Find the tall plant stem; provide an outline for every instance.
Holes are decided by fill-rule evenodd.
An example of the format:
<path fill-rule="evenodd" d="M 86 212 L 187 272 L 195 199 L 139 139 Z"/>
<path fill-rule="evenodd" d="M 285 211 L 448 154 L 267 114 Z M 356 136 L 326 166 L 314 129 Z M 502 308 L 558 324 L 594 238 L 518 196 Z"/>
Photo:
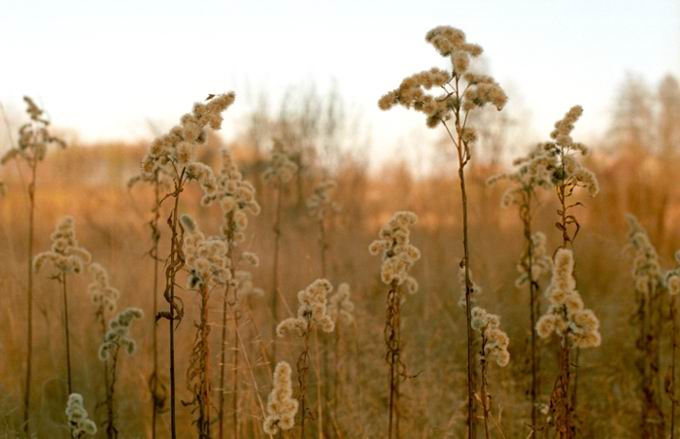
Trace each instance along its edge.
<path fill-rule="evenodd" d="M 322 381 L 321 372 L 319 341 L 318 329 L 314 328 L 315 366 L 315 375 L 317 384 L 316 387 L 317 409 L 317 433 L 318 439 L 323 439 L 324 435 L 323 410 L 323 398 L 322 393 L 325 393 L 325 388 L 322 392 L 322 387 L 326 384 Z"/>
<path fill-rule="evenodd" d="M 116 345 L 112 355 L 111 379 L 109 380 L 107 375 L 107 398 L 106 402 L 107 408 L 107 426 L 106 431 L 108 439 L 116 439 L 118 436 L 118 432 L 115 426 L 115 416 L 114 403 L 115 387 L 117 375 L 117 360 L 120 347 Z"/>
<path fill-rule="evenodd" d="M 330 418 L 330 409 L 328 405 L 330 400 L 329 359 L 329 352 L 324 345 L 322 354 L 323 358 L 323 380 L 317 379 L 317 386 L 321 386 L 323 390 L 323 398 L 319 392 L 317 395 L 319 401 L 318 406 L 320 424 L 323 415 L 322 410 L 324 410 L 327 418 Z M 323 216 L 319 221 L 319 247 L 321 266 L 321 278 L 327 279 L 327 258 L 328 244 L 326 238 L 326 232 L 325 219 Z M 316 352 L 317 356 L 317 363 L 319 358 L 318 334 L 315 333 Z M 339 321 L 336 321 L 335 331 L 338 331 Z M 324 433 L 320 428 L 319 433 L 320 439 Z"/>
<path fill-rule="evenodd" d="M 67 382 L 69 395 L 73 393 L 72 384 L 72 377 L 71 362 L 70 347 L 69 324 L 68 304 L 67 291 L 67 280 L 66 273 L 61 273 L 61 280 L 63 296 L 64 314 L 65 341 L 66 347 L 67 380 Z"/>
<path fill-rule="evenodd" d="M 221 345 L 220 360 L 220 375 L 219 390 L 220 388 L 218 407 L 218 437 L 221 439 L 224 437 L 224 416 L 225 394 L 226 383 L 225 382 L 226 357 L 227 329 L 228 320 L 227 316 L 228 310 L 228 296 L 230 288 L 230 284 L 228 281 L 224 291 L 222 311 Z"/>
<path fill-rule="evenodd" d="M 273 227 L 274 239 L 274 251 L 273 256 L 272 279 L 271 307 L 272 317 L 272 337 L 271 360 L 272 370 L 276 362 L 276 328 L 278 320 L 278 297 L 280 293 L 279 288 L 279 257 L 281 230 L 280 229 L 280 221 L 282 201 L 281 186 L 276 186 L 276 206 L 274 223 Z"/>
<path fill-rule="evenodd" d="M 31 180 L 28 186 L 29 208 L 29 217 L 27 245 L 27 350 L 26 370 L 25 383 L 23 423 L 24 421 L 24 431 L 26 436 L 30 437 L 30 427 L 29 423 L 30 411 L 31 378 L 32 368 L 33 334 L 33 259 L 34 233 L 35 207 L 36 176 L 37 178 L 37 160 L 34 160 L 31 167 Z"/>
<path fill-rule="evenodd" d="M 240 349 L 237 342 L 240 316 L 239 304 L 237 302 L 237 306 L 233 308 L 233 336 L 235 345 L 232 360 L 232 418 L 234 439 L 238 439 L 240 436 L 239 423 L 239 365 Z"/>
<path fill-rule="evenodd" d="M 446 123 L 441 121 L 445 128 L 456 149 L 458 161 L 458 172 L 463 220 L 463 259 L 460 263 L 463 265 L 465 282 L 465 300 L 466 320 L 467 356 L 467 437 L 471 439 L 476 437 L 475 427 L 474 384 L 474 362 L 473 358 L 474 346 L 473 330 L 471 324 L 471 297 L 472 287 L 470 277 L 468 208 L 464 169 L 470 158 L 468 146 L 463 142 L 462 137 L 465 122 L 461 120 L 460 108 L 456 108 L 454 112 L 455 118 L 455 126 L 458 142 Z M 459 101 L 458 80 L 456 78 L 455 93 Z"/>
<path fill-rule="evenodd" d="M 678 347 L 677 336 L 676 304 L 676 296 L 672 296 L 670 305 L 671 321 L 671 373 L 669 389 L 671 404 L 670 439 L 675 439 L 675 426 L 677 402 L 675 390 L 676 386 L 676 352 Z"/>
<path fill-rule="evenodd" d="M 523 224 L 524 237 L 527 244 L 527 256 L 525 266 L 528 281 L 530 312 L 530 352 L 531 374 L 531 386 L 530 390 L 531 404 L 531 431 L 534 436 L 538 431 L 538 410 L 537 405 L 539 369 L 537 351 L 537 335 L 535 330 L 539 305 L 538 302 L 538 284 L 533 275 L 534 252 L 532 226 L 531 219 L 531 192 L 525 190 L 523 194 L 524 201 L 520 208 L 520 214 Z"/>
<path fill-rule="evenodd" d="M 176 273 L 181 270 L 184 262 L 181 252 L 182 241 L 183 237 L 180 233 L 179 216 L 179 198 L 183 189 L 184 179 L 184 171 L 179 175 L 175 182 L 175 189 L 172 195 L 174 203 L 171 215 L 168 221 L 171 231 L 171 242 L 170 255 L 168 259 L 168 265 L 166 268 L 166 280 L 164 296 L 168 303 L 169 309 L 167 317 L 169 322 L 169 358 L 170 380 L 170 405 L 171 427 L 171 438 L 176 439 L 176 391 L 175 368 L 175 354 L 174 350 L 175 336 L 175 318 L 180 319 L 182 315 L 176 315 L 176 309 L 178 305 L 175 302 L 175 281 Z"/>
<path fill-rule="evenodd" d="M 481 381 L 480 396 L 482 403 L 484 428 L 485 438 L 490 439 L 488 425 L 489 412 L 487 391 L 486 370 L 486 364 L 487 362 L 485 354 L 485 347 L 487 342 L 486 337 L 482 336 L 482 341 L 480 355 Z"/>
<path fill-rule="evenodd" d="M 400 410 L 399 406 L 400 368 L 401 362 L 400 353 L 400 297 L 396 281 L 393 281 L 387 296 L 387 308 L 386 323 L 384 331 L 384 337 L 387 349 L 386 358 L 389 368 L 389 392 L 388 439 L 396 438 L 399 439 L 399 426 Z"/>
<path fill-rule="evenodd" d="M 153 315 L 156 316 L 158 312 L 158 295 L 159 273 L 159 260 L 158 255 L 159 245 L 158 226 L 160 219 L 160 190 L 157 175 L 154 184 L 154 217 L 151 224 L 153 245 L 151 255 L 154 261 L 153 286 Z M 152 355 L 153 361 L 152 384 L 152 396 L 151 400 L 152 406 L 152 439 L 156 439 L 157 431 L 156 420 L 157 422 L 158 400 L 158 382 L 159 378 L 158 373 L 158 332 L 157 321 L 154 316 L 153 322 L 152 335 Z"/>
<path fill-rule="evenodd" d="M 227 281 L 224 292 L 223 300 L 222 313 L 221 341 L 220 358 L 220 382 L 219 386 L 220 392 L 219 396 L 218 417 L 218 438 L 223 439 L 224 435 L 224 415 L 225 397 L 226 381 L 225 376 L 228 315 L 229 296 L 231 291 L 231 281 Z M 235 279 L 235 263 L 233 255 L 233 232 L 234 228 L 233 219 L 233 213 L 229 213 L 227 220 L 229 225 L 229 231 L 226 238 L 227 242 L 227 258 L 231 261 L 230 268 L 231 279 Z M 238 415 L 236 411 L 233 415 L 234 426 L 233 427 L 234 439 L 238 439 Z M 234 291 L 234 298 L 233 305 L 235 316 L 238 298 L 236 296 L 236 291 Z M 233 354 L 237 361 L 238 353 L 238 346 L 235 346 Z M 237 409 L 237 402 L 233 404 L 234 411 Z M 239 398 L 236 394 L 235 398 Z"/>
<path fill-rule="evenodd" d="M 311 321 L 307 320 L 307 328 L 303 336 L 304 343 L 304 347 L 303 351 L 298 358 L 296 366 L 298 376 L 299 394 L 298 398 L 300 409 L 300 439 L 305 439 L 306 399 L 307 374 L 309 366 L 309 344 Z"/>

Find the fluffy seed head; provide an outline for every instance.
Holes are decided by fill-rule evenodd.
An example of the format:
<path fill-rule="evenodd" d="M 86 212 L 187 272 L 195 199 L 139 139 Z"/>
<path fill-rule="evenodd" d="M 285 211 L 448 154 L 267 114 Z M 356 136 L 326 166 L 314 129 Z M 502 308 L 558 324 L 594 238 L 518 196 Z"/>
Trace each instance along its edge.
<path fill-rule="evenodd" d="M 36 255 L 33 263 L 34 271 L 39 272 L 45 264 L 51 265 L 56 271 L 55 275 L 70 273 L 79 273 L 83 271 L 84 266 L 90 263 L 91 259 L 90 253 L 82 247 L 81 247 L 76 238 L 75 227 L 75 222 L 73 218 L 69 216 L 65 216 L 58 222 L 54 231 L 51 235 L 52 244 L 50 250 Z"/>
<path fill-rule="evenodd" d="M 273 389 L 269 395 L 266 408 L 267 412 L 263 425 L 264 433 L 271 435 L 275 435 L 281 430 L 290 430 L 294 425 L 294 421 L 298 408 L 298 401 L 292 397 L 293 393 L 292 389 L 291 368 L 287 362 L 281 361 L 276 366 L 273 376 Z"/>

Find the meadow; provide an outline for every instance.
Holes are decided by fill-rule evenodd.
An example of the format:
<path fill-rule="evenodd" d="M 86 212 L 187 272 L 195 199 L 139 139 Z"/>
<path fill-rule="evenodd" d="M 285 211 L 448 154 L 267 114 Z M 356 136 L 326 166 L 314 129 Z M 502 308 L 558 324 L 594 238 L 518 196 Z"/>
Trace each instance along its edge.
<path fill-rule="evenodd" d="M 440 165 L 423 175 L 412 162 L 397 159 L 373 171 L 352 143 L 360 136 L 336 113 L 332 96 L 318 96 L 286 114 L 254 113 L 234 141 L 224 142 L 222 123 L 239 102 L 238 90 L 195 98 L 173 128 L 149 142 L 90 145 L 64 141 L 57 118 L 26 97 L 22 126 L 10 128 L 2 150 L 0 264 L 0 438 L 504 438 L 674 438 L 678 432 L 677 296 L 680 291 L 680 187 L 675 173 L 680 161 L 680 85 L 670 75 L 651 93 L 632 81 L 623 87 L 607 135 L 597 144 L 585 145 L 571 134 L 584 110 L 573 101 L 544 130 L 544 140 L 521 151 L 504 151 L 508 133 L 498 118 L 507 100 L 501 84 L 474 67 L 483 50 L 455 28 L 437 27 L 428 32 L 422 50 L 433 50 L 433 65 L 443 57 L 448 69 L 424 67 L 422 71 L 375 92 L 377 105 L 388 112 L 404 106 L 440 135 Z"/>

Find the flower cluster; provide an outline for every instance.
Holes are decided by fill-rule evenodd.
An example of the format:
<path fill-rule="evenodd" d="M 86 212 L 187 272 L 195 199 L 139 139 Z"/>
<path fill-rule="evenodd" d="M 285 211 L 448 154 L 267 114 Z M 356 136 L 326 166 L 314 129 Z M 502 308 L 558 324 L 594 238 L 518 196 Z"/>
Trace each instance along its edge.
<path fill-rule="evenodd" d="M 587 154 L 587 147 L 580 143 L 574 142 L 571 136 L 575 122 L 582 116 L 583 109 L 579 106 L 574 106 L 567 112 L 563 118 L 555 123 L 555 128 L 550 135 L 553 141 L 544 143 L 542 147 L 548 159 L 554 161 L 551 167 L 553 184 L 557 186 L 563 185 L 571 188 L 578 187 L 584 187 L 593 198 L 599 191 L 599 184 L 595 175 L 580 163 L 575 153 Z"/>
<path fill-rule="evenodd" d="M 92 263 L 87 269 L 94 278 L 93 282 L 88 286 L 88 290 L 91 296 L 93 302 L 97 307 L 109 312 L 113 312 L 115 310 L 120 294 L 119 290 L 110 285 L 107 271 L 100 263 Z"/>
<path fill-rule="evenodd" d="M 58 222 L 54 232 L 51 235 L 52 244 L 50 250 L 36 255 L 34 262 L 34 271 L 39 272 L 46 263 L 50 263 L 58 273 L 56 274 L 77 273 L 82 272 L 84 266 L 90 263 L 91 259 L 90 253 L 81 246 L 76 239 L 75 226 L 75 222 L 73 218 L 69 216 L 65 216 Z"/>
<path fill-rule="evenodd" d="M 394 214 L 387 224 L 382 227 L 379 233 L 379 239 L 372 242 L 369 247 L 369 252 L 373 255 L 382 254 L 381 278 L 384 283 L 390 285 L 394 284 L 405 286 L 406 291 L 412 294 L 418 291 L 418 282 L 409 275 L 409 271 L 421 255 L 419 250 L 410 243 L 410 227 L 417 222 L 417 217 L 414 213 L 406 211 L 399 211 Z"/>
<path fill-rule="evenodd" d="M 231 279 L 230 265 L 230 261 L 227 256 L 228 250 L 227 244 L 223 239 L 216 237 L 206 237 L 200 230 L 194 221 L 190 216 L 185 214 L 180 219 L 185 231 L 183 246 L 186 267 L 190 270 L 189 285 L 191 289 L 201 285 L 207 286 L 211 282 L 223 285 Z"/>
<path fill-rule="evenodd" d="M 201 202 L 206 206 L 216 202 L 220 205 L 223 215 L 223 220 L 221 228 L 221 232 L 224 237 L 231 237 L 232 244 L 238 244 L 245 240 L 244 232 L 248 225 L 248 213 L 255 216 L 260 213 L 261 209 L 255 198 L 255 189 L 249 182 L 245 181 L 238 167 L 228 150 L 222 149 L 222 167 L 220 172 L 215 178 L 214 182 L 203 186 L 205 192 Z"/>
<path fill-rule="evenodd" d="M 544 233 L 540 232 L 534 232 L 531 237 L 532 250 L 531 265 L 531 279 L 537 280 L 546 274 L 551 272 L 552 268 L 552 258 L 547 254 L 546 243 L 547 239 Z M 528 248 L 517 267 L 519 275 L 515 282 L 516 287 L 519 288 L 526 284 L 529 280 L 529 276 L 528 269 L 529 261 Z"/>
<path fill-rule="evenodd" d="M 265 171 L 263 175 L 264 180 L 276 185 L 282 185 L 291 181 L 298 170 L 298 165 L 293 161 L 291 152 L 287 150 L 281 141 L 275 141 L 273 145 L 270 165 Z"/>
<path fill-rule="evenodd" d="M 451 118 L 453 112 L 462 109 L 467 112 L 490 104 L 501 110 L 507 102 L 507 96 L 498 83 L 491 77 L 469 72 L 471 58 L 475 58 L 482 54 L 482 49 L 479 45 L 467 43 L 465 35 L 462 31 L 448 26 L 439 26 L 428 32 L 426 38 L 442 56 L 450 57 L 452 68 L 451 73 L 435 68 L 412 75 L 403 80 L 399 87 L 381 97 L 378 103 L 381 109 L 386 110 L 398 104 L 424 113 L 427 117 L 427 126 L 432 127 Z M 425 93 L 433 87 L 442 88 L 442 94 L 436 96 Z M 474 140 L 475 132 L 468 128 L 469 142 Z M 458 93 L 460 84 L 464 92 Z M 455 87 L 452 92 L 452 80 Z"/>
<path fill-rule="evenodd" d="M 339 211 L 339 205 L 332 200 L 331 196 L 337 185 L 335 181 L 331 179 L 324 179 L 315 187 L 314 191 L 307 200 L 306 203 L 310 216 L 320 221 L 324 219 L 325 215 L 329 212 L 335 212 Z"/>
<path fill-rule="evenodd" d="M 17 147 L 9 149 L 0 160 L 0 164 L 5 164 L 10 160 L 17 157 L 22 159 L 28 163 L 35 163 L 41 161 L 45 158 L 47 151 L 47 147 L 51 144 L 56 144 L 63 148 L 66 146 L 64 141 L 50 134 L 48 128 L 50 124 L 49 120 L 45 116 L 43 110 L 37 106 L 33 100 L 29 97 L 25 95 L 24 100 L 27 106 L 26 111 L 32 121 L 23 125 L 19 129 L 19 135 Z"/>
<path fill-rule="evenodd" d="M 90 419 L 87 411 L 84 407 L 83 396 L 77 393 L 73 393 L 69 395 L 65 412 L 68 422 L 72 438 L 80 438 L 84 435 L 95 435 L 97 432 L 96 424 Z"/>
<path fill-rule="evenodd" d="M 471 310 L 471 314 L 472 318 L 471 323 L 472 328 L 481 334 L 484 340 L 484 348 L 483 355 L 490 360 L 495 360 L 500 367 L 505 367 L 509 363 L 510 355 L 508 351 L 509 339 L 506 333 L 500 329 L 500 316 L 489 313 L 480 307 L 475 306 Z"/>
<path fill-rule="evenodd" d="M 662 271 L 657 253 L 649 238 L 647 233 L 637 219 L 632 214 L 626 214 L 626 220 L 629 226 L 627 251 L 633 252 L 633 260 L 632 275 L 636 290 L 643 295 L 649 295 L 663 283 Z"/>
<path fill-rule="evenodd" d="M 281 430 L 289 430 L 294 426 L 295 418 L 298 408 L 298 401 L 292 397 L 293 396 L 291 375 L 292 371 L 290 366 L 286 361 L 281 361 L 276 366 L 273 376 L 273 388 L 268 398 L 267 405 L 267 415 L 264 421 L 263 426 L 264 432 L 269 435 L 275 435 Z"/>
<path fill-rule="evenodd" d="M 501 180 L 507 180 L 513 184 L 503 195 L 501 199 L 501 207 L 506 208 L 512 206 L 520 206 L 527 205 L 536 189 L 540 188 L 549 189 L 554 186 L 553 175 L 557 165 L 554 154 L 548 153 L 542 144 L 538 144 L 530 152 L 527 156 L 513 160 L 514 171 L 493 176 L 487 180 L 487 185 L 492 185 Z"/>
<path fill-rule="evenodd" d="M 562 248 L 558 250 L 554 258 L 552 276 L 551 281 L 545 293 L 549 301 L 549 306 L 545 314 L 539 318 L 536 327 L 538 335 L 542 338 L 546 338 L 554 333 L 561 337 L 566 338 L 579 348 L 598 347 L 602 341 L 599 331 L 599 321 L 592 310 L 584 308 L 583 302 L 576 288 L 576 283 L 573 276 L 574 260 L 572 250 Z"/>
<path fill-rule="evenodd" d="M 341 283 L 338 287 L 336 293 L 329 298 L 328 313 L 336 324 L 341 321 L 345 324 L 351 324 L 354 320 L 353 314 L 354 308 L 354 304 L 350 298 L 350 286 L 346 283 Z"/>
<path fill-rule="evenodd" d="M 108 325 L 108 329 L 100 346 L 98 354 L 100 361 L 106 361 L 109 357 L 111 350 L 122 347 L 131 355 L 135 352 L 136 344 L 129 334 L 130 325 L 134 319 L 140 319 L 144 316 L 142 310 L 138 308 L 130 307 L 123 310 L 110 320 Z"/>
<path fill-rule="evenodd" d="M 291 332 L 301 336 L 308 332 L 312 324 L 317 325 L 323 332 L 332 332 L 334 329 L 334 322 L 329 313 L 327 308 L 328 298 L 333 289 L 332 283 L 325 279 L 317 279 L 305 289 L 298 292 L 297 296 L 299 304 L 297 313 L 297 317 L 291 317 L 280 322 L 276 329 L 277 335 L 282 337 Z"/>
<path fill-rule="evenodd" d="M 195 103 L 193 111 L 182 116 L 180 124 L 175 126 L 166 134 L 153 141 L 147 154 L 142 161 L 142 171 L 148 175 L 163 174 L 178 177 L 182 170 L 186 168 L 189 177 L 199 179 L 209 177 L 204 174 L 205 169 L 201 166 L 189 166 L 194 163 L 195 146 L 205 142 L 207 135 L 206 130 L 208 126 L 215 130 L 220 129 L 223 119 L 221 113 L 227 109 L 235 100 L 235 95 L 233 92 L 210 97 L 206 103 Z"/>

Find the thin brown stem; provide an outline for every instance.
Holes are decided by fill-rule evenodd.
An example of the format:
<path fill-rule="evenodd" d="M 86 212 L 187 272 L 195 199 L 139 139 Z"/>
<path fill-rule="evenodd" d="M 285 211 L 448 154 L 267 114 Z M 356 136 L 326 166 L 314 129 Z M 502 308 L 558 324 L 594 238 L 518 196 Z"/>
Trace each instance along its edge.
<path fill-rule="evenodd" d="M 463 125 L 462 127 L 460 108 L 454 110 L 457 142 L 447 124 L 443 120 L 442 123 L 456 148 L 458 160 L 458 173 L 461 196 L 461 202 L 463 221 L 463 258 L 460 264 L 464 270 L 465 286 L 466 329 L 467 349 L 467 435 L 469 439 L 476 438 L 475 426 L 474 383 L 474 365 L 473 354 L 474 350 L 473 331 L 471 324 L 471 299 L 472 287 L 470 276 L 469 236 L 468 213 L 468 208 L 464 169 L 470 158 L 469 148 L 462 138 Z M 458 99 L 458 79 L 456 79 L 456 92 Z"/>
<path fill-rule="evenodd" d="M 69 323 L 68 305 L 67 294 L 67 284 L 66 273 L 62 273 L 60 281 L 62 285 L 64 313 L 65 342 L 66 348 L 67 381 L 69 395 L 73 393 L 72 382 L 72 374 L 71 363 L 70 346 Z"/>
<path fill-rule="evenodd" d="M 108 439 L 116 439 L 118 436 L 118 431 L 115 426 L 115 409 L 114 404 L 115 386 L 117 378 L 117 362 L 120 346 L 117 345 L 113 350 L 113 353 L 111 357 L 111 376 L 109 380 L 107 377 L 107 397 L 106 401 L 107 411 L 107 418 L 106 431 Z"/>
<path fill-rule="evenodd" d="M 483 413 L 483 418 L 485 437 L 486 439 L 490 439 L 489 432 L 488 423 L 489 415 L 490 407 L 489 409 L 487 390 L 486 369 L 487 359 L 486 361 L 485 349 L 487 341 L 486 337 L 482 334 L 482 339 L 480 355 L 481 382 L 480 387 L 480 395 L 482 403 Z"/>
<path fill-rule="evenodd" d="M 676 296 L 672 296 L 670 304 L 671 332 L 671 371 L 669 387 L 669 396 L 671 400 L 671 408 L 670 439 L 675 439 L 675 428 L 677 401 L 675 392 L 676 382 L 676 352 L 678 348 L 677 333 L 676 302 Z"/>
<path fill-rule="evenodd" d="M 30 437 L 30 427 L 29 423 L 30 417 L 30 402 L 31 384 L 32 362 L 33 340 L 33 259 L 35 208 L 35 199 L 37 168 L 37 160 L 33 160 L 31 168 L 31 180 L 28 187 L 29 205 L 29 217 L 27 245 L 27 250 L 28 254 L 27 261 L 27 352 L 24 403 L 24 431 L 26 435 Z"/>
<path fill-rule="evenodd" d="M 534 436 L 538 431 L 538 411 L 537 402 L 539 382 L 539 368 L 537 352 L 537 335 L 535 330 L 539 306 L 538 299 L 538 290 L 539 286 L 537 281 L 534 277 L 533 269 L 534 259 L 534 252 L 531 210 L 531 201 L 532 193 L 530 189 L 523 191 L 523 202 L 520 208 L 520 215 L 523 225 L 524 238 L 527 246 L 526 251 L 526 258 L 523 262 L 525 272 L 527 276 L 527 280 L 529 292 L 530 318 L 530 349 L 531 383 L 530 391 L 531 403 L 531 431 Z"/>
<path fill-rule="evenodd" d="M 387 349 L 386 356 L 386 360 L 388 364 L 389 378 L 388 432 L 387 439 L 395 438 L 399 439 L 399 419 L 400 411 L 399 407 L 400 367 L 401 363 L 400 354 L 400 297 L 398 289 L 397 281 L 393 281 L 387 295 L 387 301 L 386 322 L 384 330 L 384 339 Z"/>
<path fill-rule="evenodd" d="M 303 334 L 304 346 L 303 350 L 297 360 L 296 366 L 298 377 L 298 390 L 299 394 L 298 397 L 300 409 L 300 438 L 305 439 L 306 400 L 307 374 L 309 367 L 309 341 L 311 329 L 311 321 L 307 317 L 307 328 Z"/>
<path fill-rule="evenodd" d="M 271 364 L 276 364 L 276 328 L 278 320 L 278 297 L 280 293 L 279 288 L 279 256 L 281 232 L 280 226 L 282 202 L 282 190 L 280 186 L 276 186 L 276 204 L 275 217 L 273 226 L 274 240 L 272 275 L 271 309 L 272 315 L 272 325 L 271 329 L 272 333 Z"/>
<path fill-rule="evenodd" d="M 153 315 L 156 316 L 158 312 L 158 296 L 159 274 L 159 260 L 158 256 L 159 250 L 159 241 L 160 201 L 160 189 L 158 179 L 158 174 L 154 182 L 154 207 L 153 211 L 154 215 L 151 225 L 153 246 L 151 252 L 151 256 L 154 262 L 153 269 Z M 152 325 L 152 348 L 153 368 L 151 380 L 151 389 L 152 395 L 151 399 L 152 407 L 152 439 L 156 439 L 157 431 L 157 414 L 163 401 L 159 401 L 159 393 L 158 386 L 159 382 L 158 367 L 158 330 L 157 319 L 153 318 Z"/>

